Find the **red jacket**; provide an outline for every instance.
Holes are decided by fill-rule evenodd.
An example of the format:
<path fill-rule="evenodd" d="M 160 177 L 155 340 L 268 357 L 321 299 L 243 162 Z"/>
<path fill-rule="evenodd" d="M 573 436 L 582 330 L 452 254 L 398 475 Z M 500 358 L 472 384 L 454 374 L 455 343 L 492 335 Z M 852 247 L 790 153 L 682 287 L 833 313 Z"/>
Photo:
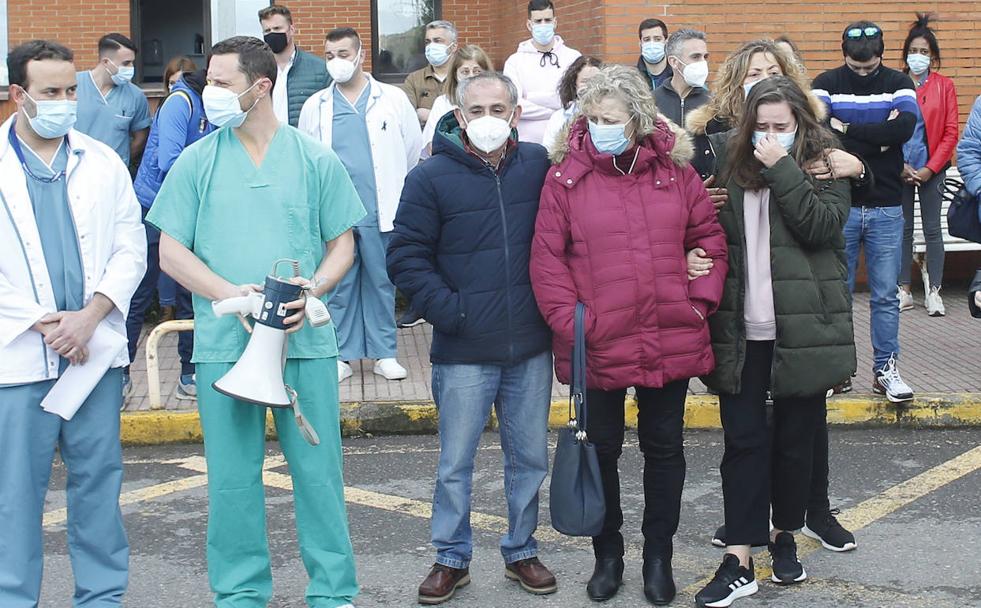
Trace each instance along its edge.
<path fill-rule="evenodd" d="M 609 391 L 633 386 L 660 387 L 669 382 L 706 374 L 715 367 L 706 318 L 719 306 L 727 269 L 725 236 L 701 179 L 689 163 L 693 148 L 690 137 L 663 122 L 641 143 L 633 171 L 625 176 L 614 166 L 612 155 L 598 153 L 589 137 L 586 119 L 582 117 L 572 125 L 570 135 L 553 152 L 554 164 L 543 188 L 531 254 L 531 281 L 539 307 L 553 333 L 556 373 L 560 382 L 569 383 L 575 307 L 577 300 L 586 304 L 587 387 Z M 709 276 L 688 281 L 685 252 L 700 246 L 715 261 Z M 634 157 L 629 151 L 620 157 L 619 166 L 626 170 Z"/>
<path fill-rule="evenodd" d="M 959 123 L 959 110 L 958 101 L 953 81 L 937 72 L 930 72 L 926 82 L 916 90 L 917 103 L 923 116 L 928 147 L 929 159 L 926 166 L 936 174 L 945 168 L 951 160 L 958 141 Z"/>

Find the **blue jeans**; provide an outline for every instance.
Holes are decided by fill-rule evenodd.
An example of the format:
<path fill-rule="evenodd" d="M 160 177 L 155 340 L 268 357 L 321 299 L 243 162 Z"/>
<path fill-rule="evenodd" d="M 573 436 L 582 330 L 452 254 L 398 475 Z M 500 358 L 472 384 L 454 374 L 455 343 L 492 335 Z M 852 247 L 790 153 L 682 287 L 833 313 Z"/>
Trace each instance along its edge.
<path fill-rule="evenodd" d="M 547 430 L 552 378 L 552 357 L 550 352 L 546 352 L 509 367 L 474 364 L 433 364 L 432 385 L 439 416 L 440 456 L 433 504 L 432 542 L 437 551 L 436 562 L 452 568 L 468 568 L 473 549 L 470 521 L 472 478 L 476 451 L 493 403 L 498 418 L 504 462 L 504 484 L 508 510 L 508 532 L 501 539 L 500 548 L 506 564 L 537 556 L 537 541 L 532 537 L 537 527 L 539 489 L 548 471 Z"/>
<path fill-rule="evenodd" d="M 899 357 L 899 311 L 897 297 L 897 280 L 899 276 L 904 223 L 902 206 L 889 207 L 852 207 L 844 231 L 848 264 L 848 281 L 850 290 L 854 292 L 860 245 L 864 247 L 869 288 L 871 293 L 870 306 L 870 323 L 874 360 L 873 370 L 882 368 L 892 356 Z"/>

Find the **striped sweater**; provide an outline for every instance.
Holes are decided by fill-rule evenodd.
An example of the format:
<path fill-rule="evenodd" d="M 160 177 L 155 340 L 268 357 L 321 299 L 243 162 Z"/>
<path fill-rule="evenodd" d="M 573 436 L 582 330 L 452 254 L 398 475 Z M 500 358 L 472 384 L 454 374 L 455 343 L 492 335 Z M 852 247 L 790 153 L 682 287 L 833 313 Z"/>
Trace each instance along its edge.
<path fill-rule="evenodd" d="M 853 206 L 900 206 L 902 193 L 903 145 L 912 136 L 916 122 L 917 110 L 914 84 L 907 75 L 884 66 L 871 75 L 859 77 L 846 64 L 817 76 L 813 83 L 813 91 L 828 107 L 828 115 L 848 124 L 847 133 L 840 137 L 847 151 L 864 159 L 874 174 L 875 185 L 864 197 L 853 199 Z M 898 114 L 892 119 L 888 118 L 894 110 Z"/>

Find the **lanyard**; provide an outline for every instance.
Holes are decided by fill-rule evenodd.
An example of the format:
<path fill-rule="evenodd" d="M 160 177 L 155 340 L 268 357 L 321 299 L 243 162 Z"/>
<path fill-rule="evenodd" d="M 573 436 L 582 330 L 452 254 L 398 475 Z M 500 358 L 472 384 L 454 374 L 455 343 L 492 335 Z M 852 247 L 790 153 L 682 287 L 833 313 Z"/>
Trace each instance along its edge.
<path fill-rule="evenodd" d="M 11 124 L 8 134 L 8 140 L 16 155 L 25 173 L 34 180 L 41 183 L 56 183 L 65 177 L 65 170 L 60 171 L 51 176 L 47 177 L 38 176 L 30 170 L 23 153 L 21 146 L 20 141 L 15 132 L 16 122 L 16 117 Z M 68 139 L 65 135 L 64 145 L 68 146 Z"/>

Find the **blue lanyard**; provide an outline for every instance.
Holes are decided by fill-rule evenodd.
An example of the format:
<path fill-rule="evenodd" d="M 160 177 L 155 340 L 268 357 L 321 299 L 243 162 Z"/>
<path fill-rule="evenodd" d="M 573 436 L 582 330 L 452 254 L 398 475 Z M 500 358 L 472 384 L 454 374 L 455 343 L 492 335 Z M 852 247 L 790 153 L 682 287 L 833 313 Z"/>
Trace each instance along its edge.
<path fill-rule="evenodd" d="M 20 141 L 15 132 L 16 122 L 16 118 L 12 122 L 8 134 L 8 140 L 22 166 L 25 173 L 34 180 L 41 183 L 56 183 L 65 177 L 65 170 L 60 171 L 49 177 L 38 176 L 30 170 L 23 153 L 20 143 Z M 68 146 L 68 139 L 66 135 L 64 141 L 64 145 Z"/>

